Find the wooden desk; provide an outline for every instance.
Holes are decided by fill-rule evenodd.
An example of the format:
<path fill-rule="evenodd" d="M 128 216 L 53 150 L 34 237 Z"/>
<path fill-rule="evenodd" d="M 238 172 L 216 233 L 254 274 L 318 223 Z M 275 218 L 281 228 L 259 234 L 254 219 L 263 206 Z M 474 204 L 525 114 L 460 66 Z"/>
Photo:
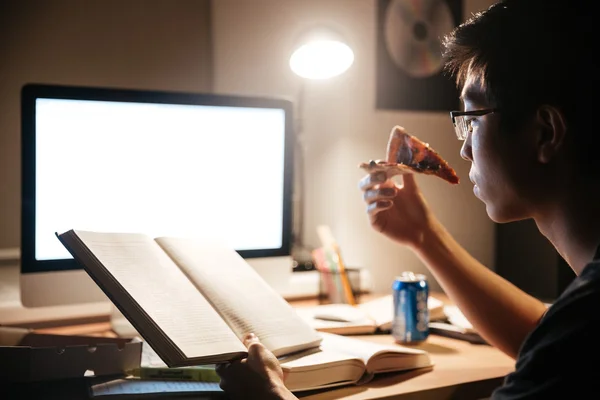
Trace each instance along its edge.
<path fill-rule="evenodd" d="M 504 376 L 514 369 L 514 361 L 499 350 L 487 345 L 473 344 L 460 340 L 431 335 L 426 342 L 413 347 L 428 350 L 435 366 L 430 369 L 380 375 L 366 385 L 341 387 L 341 388 L 307 392 L 296 394 L 303 400 L 330 400 L 334 399 L 355 400 L 389 399 L 408 400 L 426 400 L 430 399 L 441 400 L 476 400 L 488 397 L 495 388 L 501 385 Z M 75 334 L 89 334 L 93 332 L 106 332 L 108 324 L 97 324 L 63 329 L 53 329 L 54 333 Z M 395 343 L 390 335 L 360 335 L 355 338 L 386 344 Z M 70 397 L 84 400 L 88 397 Z M 42 393 L 47 393 L 47 385 Z M 224 399 L 220 396 L 214 399 Z"/>

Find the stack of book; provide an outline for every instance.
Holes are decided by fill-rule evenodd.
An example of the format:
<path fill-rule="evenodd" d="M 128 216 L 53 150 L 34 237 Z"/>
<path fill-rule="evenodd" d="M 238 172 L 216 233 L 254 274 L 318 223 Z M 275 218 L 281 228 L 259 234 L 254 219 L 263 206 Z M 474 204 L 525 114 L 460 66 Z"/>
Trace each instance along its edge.
<path fill-rule="evenodd" d="M 230 362 L 246 357 L 248 353 L 241 339 L 249 332 L 256 334 L 263 345 L 278 357 L 285 372 L 285 384 L 292 392 L 368 382 L 378 373 L 409 370 L 419 368 L 431 368 L 432 362 L 426 351 L 399 346 L 390 341 L 388 346 L 319 331 L 299 315 L 293 307 L 280 295 L 233 249 L 220 243 L 189 239 L 164 237 L 155 239 L 143 234 L 129 233 L 107 233 L 71 230 L 56 236 L 133 326 L 156 355 L 169 368 L 192 367 Z M 118 384 L 101 387 L 114 389 Z"/>

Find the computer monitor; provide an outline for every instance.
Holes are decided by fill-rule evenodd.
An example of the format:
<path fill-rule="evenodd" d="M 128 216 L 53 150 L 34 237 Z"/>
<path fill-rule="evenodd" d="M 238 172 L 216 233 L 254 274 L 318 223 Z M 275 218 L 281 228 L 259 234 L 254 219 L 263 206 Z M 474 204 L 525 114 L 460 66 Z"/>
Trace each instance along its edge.
<path fill-rule="evenodd" d="M 190 237 L 207 235 L 225 240 L 276 287 L 292 268 L 290 252 L 292 201 L 292 103 L 284 99 L 157 91 L 28 84 L 22 88 L 22 188 L 21 297 L 23 305 L 28 307 L 85 303 L 94 303 L 101 309 L 109 304 L 107 299 L 56 238 L 55 233 L 71 229 L 122 232 L 143 232 L 154 236 L 169 235 Z"/>

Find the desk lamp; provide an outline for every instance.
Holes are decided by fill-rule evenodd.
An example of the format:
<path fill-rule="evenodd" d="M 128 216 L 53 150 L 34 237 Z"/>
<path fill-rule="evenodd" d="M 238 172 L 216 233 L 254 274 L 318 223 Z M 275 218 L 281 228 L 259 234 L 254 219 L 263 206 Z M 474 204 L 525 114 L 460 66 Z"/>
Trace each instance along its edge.
<path fill-rule="evenodd" d="M 292 236 L 292 254 L 294 261 L 294 270 L 305 270 L 312 269 L 310 249 L 305 246 L 303 238 L 304 208 L 304 193 L 305 189 L 304 174 L 304 160 L 303 121 L 305 84 L 306 80 L 326 80 L 342 74 L 353 64 L 354 54 L 351 48 L 338 32 L 328 27 L 317 27 L 309 30 L 299 38 L 289 60 L 289 64 L 292 71 L 301 78 L 297 104 L 297 114 L 295 130 L 295 157 L 297 178 L 295 188 L 295 199 L 294 228 Z"/>

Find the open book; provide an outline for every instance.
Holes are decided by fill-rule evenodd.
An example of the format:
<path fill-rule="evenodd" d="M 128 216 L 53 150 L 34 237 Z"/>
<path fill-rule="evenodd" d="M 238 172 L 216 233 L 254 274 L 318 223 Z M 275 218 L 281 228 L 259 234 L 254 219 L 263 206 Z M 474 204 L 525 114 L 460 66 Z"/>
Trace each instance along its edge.
<path fill-rule="evenodd" d="M 256 272 L 236 251 L 219 243 L 179 238 L 152 238 L 143 234 L 127 233 L 105 233 L 70 230 L 56 236 L 122 313 L 169 367 L 221 363 L 246 356 L 248 351 L 240 339 L 248 332 L 254 332 L 264 345 L 277 356 L 318 347 L 322 339 L 318 332 L 298 316 L 292 307 L 269 285 Z"/>
<path fill-rule="evenodd" d="M 394 312 L 393 307 L 393 296 L 389 294 L 354 306 L 347 304 L 327 304 L 315 306 L 300 307 L 296 308 L 298 315 L 318 331 L 346 335 L 369 334 L 377 332 L 390 332 L 392 325 Z M 447 319 L 444 310 L 444 302 L 430 295 L 428 299 L 428 306 L 430 314 L 430 321 Z"/>
<path fill-rule="evenodd" d="M 280 358 L 280 362 L 284 372 L 286 387 L 295 392 L 352 384 L 363 384 L 368 382 L 378 373 L 403 371 L 434 366 L 427 351 L 394 344 L 384 345 L 355 338 L 322 332 L 323 340 L 320 347 Z"/>

